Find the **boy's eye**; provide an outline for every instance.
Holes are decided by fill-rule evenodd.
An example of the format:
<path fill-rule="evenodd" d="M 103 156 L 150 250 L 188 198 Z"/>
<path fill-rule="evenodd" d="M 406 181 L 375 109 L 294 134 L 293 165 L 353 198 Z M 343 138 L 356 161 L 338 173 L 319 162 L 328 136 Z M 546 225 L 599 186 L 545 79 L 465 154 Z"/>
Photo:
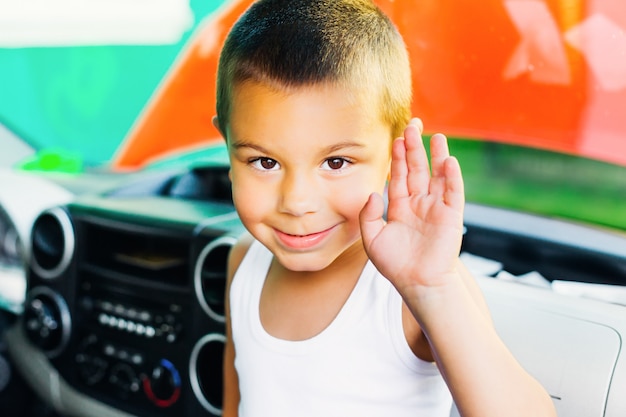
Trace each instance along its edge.
<path fill-rule="evenodd" d="M 278 168 L 279 166 L 277 161 L 270 158 L 257 158 L 253 160 L 252 159 L 251 164 L 256 168 L 262 170 L 273 170 Z"/>
<path fill-rule="evenodd" d="M 325 169 L 334 170 L 339 170 L 346 167 L 347 164 L 349 164 L 349 161 L 343 158 L 330 158 L 325 161 L 323 165 Z"/>

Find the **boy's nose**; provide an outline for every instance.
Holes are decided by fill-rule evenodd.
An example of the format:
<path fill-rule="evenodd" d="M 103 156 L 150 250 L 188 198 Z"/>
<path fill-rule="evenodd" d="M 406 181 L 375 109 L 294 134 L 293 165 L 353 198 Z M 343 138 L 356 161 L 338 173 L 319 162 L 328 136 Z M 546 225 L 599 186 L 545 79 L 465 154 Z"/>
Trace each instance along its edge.
<path fill-rule="evenodd" d="M 319 186 L 314 178 L 310 178 L 305 175 L 287 175 L 282 183 L 279 205 L 279 211 L 296 216 L 302 216 L 308 213 L 316 212 L 319 208 L 320 204 Z"/>

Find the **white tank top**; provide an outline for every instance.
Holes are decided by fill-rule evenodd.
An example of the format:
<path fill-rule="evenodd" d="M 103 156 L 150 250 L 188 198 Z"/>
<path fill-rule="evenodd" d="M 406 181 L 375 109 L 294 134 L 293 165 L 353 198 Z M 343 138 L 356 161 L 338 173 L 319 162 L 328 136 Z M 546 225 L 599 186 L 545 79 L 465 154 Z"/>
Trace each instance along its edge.
<path fill-rule="evenodd" d="M 258 242 L 254 241 L 236 273 L 230 291 L 231 326 L 236 355 L 235 366 L 238 374 L 241 399 L 238 417 L 303 417 L 312 416 L 402 417 L 406 416 L 449 417 L 451 407 L 451 396 L 435 364 L 421 360 L 413 354 L 405 338 L 402 325 L 402 300 L 394 287 L 368 262 L 350 296 L 332 323 L 318 335 L 304 341 L 288 341 L 274 337 L 265 331 L 260 321 L 259 310 L 260 296 L 273 254 Z"/>

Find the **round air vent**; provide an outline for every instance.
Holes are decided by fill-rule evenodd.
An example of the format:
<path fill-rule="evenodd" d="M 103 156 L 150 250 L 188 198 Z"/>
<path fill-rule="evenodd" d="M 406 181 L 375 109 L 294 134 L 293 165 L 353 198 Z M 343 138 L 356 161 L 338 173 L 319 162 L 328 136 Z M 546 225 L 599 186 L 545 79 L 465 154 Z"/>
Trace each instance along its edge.
<path fill-rule="evenodd" d="M 223 358 L 224 347 L 226 339 L 224 335 L 216 333 L 210 333 L 201 338 L 193 348 L 190 359 L 190 380 L 193 391 L 196 397 L 203 407 L 210 413 L 214 415 L 221 415 L 223 386 L 222 378 Z"/>
<path fill-rule="evenodd" d="M 37 346 L 45 352 L 48 357 L 54 357 L 61 353 L 69 341 L 71 328 L 71 320 L 69 311 L 66 303 L 62 296 L 47 287 L 36 287 L 27 294 L 23 315 L 23 322 L 25 331 L 29 339 Z"/>
<path fill-rule="evenodd" d="M 47 279 L 57 278 L 66 269 L 70 262 L 73 255 L 75 243 L 74 233 L 70 219 L 66 212 L 59 208 L 53 208 L 42 213 L 34 222 L 31 235 L 32 243 L 32 268 L 35 273 L 42 278 Z"/>
<path fill-rule="evenodd" d="M 204 247 L 197 259 L 194 272 L 194 286 L 197 299 L 204 311 L 214 320 L 220 322 L 225 322 L 224 311 L 224 298 L 227 270 L 227 263 L 230 250 L 236 242 L 236 238 L 229 236 L 222 236 L 212 241 Z"/>

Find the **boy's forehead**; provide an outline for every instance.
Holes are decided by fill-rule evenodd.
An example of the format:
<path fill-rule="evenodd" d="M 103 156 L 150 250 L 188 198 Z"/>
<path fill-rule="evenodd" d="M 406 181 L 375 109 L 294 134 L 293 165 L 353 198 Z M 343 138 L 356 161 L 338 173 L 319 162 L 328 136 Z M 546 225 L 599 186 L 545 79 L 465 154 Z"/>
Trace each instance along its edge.
<path fill-rule="evenodd" d="M 381 105 L 379 97 L 374 88 L 366 88 L 332 82 L 287 86 L 269 82 L 260 82 L 247 80 L 234 85 L 231 97 L 231 113 L 241 109 L 255 104 L 259 101 L 269 99 L 275 102 L 289 102 L 294 103 L 303 101 L 310 105 L 319 104 L 325 107 L 348 107 L 359 110 L 362 114 L 366 114 L 373 119 L 377 119 L 380 115 Z M 273 112 L 274 108 L 266 108 L 266 112 Z"/>
<path fill-rule="evenodd" d="M 353 97 L 341 87 L 330 85 L 305 86 L 279 90 L 261 83 L 248 83 L 241 85 L 233 91 L 233 103 L 230 121 L 228 128 L 228 138 L 231 145 L 258 145 L 262 143 L 276 143 L 280 140 L 314 142 L 322 146 L 354 146 L 365 145 L 372 138 L 383 141 L 390 136 L 390 126 L 382 121 L 381 116 L 368 100 Z"/>

